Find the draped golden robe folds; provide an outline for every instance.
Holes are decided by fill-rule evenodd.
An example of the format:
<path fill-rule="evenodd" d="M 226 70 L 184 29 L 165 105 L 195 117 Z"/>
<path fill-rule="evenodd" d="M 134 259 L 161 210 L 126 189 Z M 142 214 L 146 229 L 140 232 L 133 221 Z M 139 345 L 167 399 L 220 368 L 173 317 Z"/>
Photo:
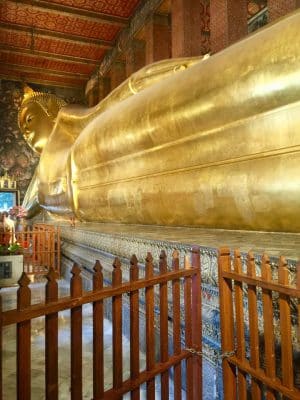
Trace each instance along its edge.
<path fill-rule="evenodd" d="M 300 232 L 300 181 L 298 168 L 300 164 L 300 12 L 296 12 L 210 57 L 186 60 L 167 60 L 146 67 L 132 76 L 95 107 L 90 109 L 68 106 L 61 108 L 48 140 L 43 148 L 37 173 L 27 194 L 24 205 L 33 209 L 37 204 L 55 214 L 73 214 L 83 221 L 116 222 L 131 224 L 150 224 L 215 228 Z M 24 103 L 20 126 L 32 104 L 28 98 Z"/>

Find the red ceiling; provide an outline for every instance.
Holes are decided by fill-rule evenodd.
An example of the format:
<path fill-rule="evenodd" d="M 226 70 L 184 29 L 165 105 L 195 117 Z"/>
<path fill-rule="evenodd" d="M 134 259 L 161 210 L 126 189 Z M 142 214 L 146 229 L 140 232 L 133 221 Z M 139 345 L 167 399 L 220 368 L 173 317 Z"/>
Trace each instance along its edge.
<path fill-rule="evenodd" d="M 8 45 L 30 50 L 32 43 L 32 39 L 34 42 L 34 50 L 36 51 L 47 52 L 58 55 L 63 55 L 83 58 L 95 61 L 100 60 L 103 56 L 105 50 L 98 45 L 89 44 L 89 45 L 77 43 L 63 39 L 58 39 L 50 38 L 46 36 L 38 35 L 33 38 L 31 33 L 27 32 L 23 32 L 13 31 L 5 29 L 1 30 L 0 27 L 0 43 L 4 45 Z"/>
<path fill-rule="evenodd" d="M 131 16 L 132 12 L 135 8 L 139 2 L 139 0 L 112 0 L 108 1 L 88 0 L 52 0 L 53 3 L 63 4 L 63 5 L 75 7 L 93 11 L 110 15 L 113 15 L 122 17 L 127 18 Z"/>
<path fill-rule="evenodd" d="M 88 0 L 21 0 L 17 1 L 3 0 L 0 3 L 0 78 L 13 79 L 19 78 L 26 81 L 50 81 L 62 85 L 64 74 L 69 85 L 74 86 L 82 86 L 89 78 L 108 50 L 113 47 L 120 30 L 128 24 L 130 17 L 142 0 L 112 0 L 108 1 Z M 74 79 L 70 79 L 71 74 L 75 75 Z"/>
<path fill-rule="evenodd" d="M 101 39 L 109 41 L 113 40 L 119 31 L 119 27 L 88 20 L 87 18 L 61 14 L 57 12 L 49 11 L 48 12 L 38 7 L 34 7 L 26 4 L 20 4 L 13 2 L 5 1 L 1 8 L 1 22 L 19 24 L 26 26 L 49 30 L 56 32 L 81 36 L 87 36 L 87 32 L 89 38 Z"/>
<path fill-rule="evenodd" d="M 58 71 L 75 74 L 83 74 L 88 75 L 93 72 L 94 66 L 89 65 L 80 63 L 76 64 L 73 62 L 64 62 L 56 60 L 51 59 L 47 59 L 44 57 L 38 57 L 30 55 L 24 54 L 16 54 L 9 52 L 0 51 L 0 64 L 10 64 L 18 66 L 25 66 L 45 69 L 53 71 Z"/>
<path fill-rule="evenodd" d="M 55 86 L 56 84 L 61 86 L 72 87 L 72 86 L 77 87 L 83 86 L 86 82 L 86 80 L 81 78 L 75 77 L 66 76 L 48 75 L 44 73 L 34 71 L 36 72 L 29 71 L 24 68 L 21 74 L 21 76 L 26 76 L 26 82 L 34 82 L 43 84 L 47 85 L 48 84 L 52 84 Z M 5 66 L 0 64 L 0 75 L 4 76 L 8 75 L 12 79 L 17 79 L 20 77 L 20 72 L 13 67 L 9 67 L 9 68 Z"/>
<path fill-rule="evenodd" d="M 0 78 L 25 80 L 27 82 L 50 82 L 58 85 L 83 86 L 100 63 L 105 55 L 115 44 L 120 31 L 128 25 L 131 17 L 139 5 L 147 0 L 26 0 L 0 0 Z M 248 9 L 250 17 L 266 5 L 266 0 L 248 0 Z M 166 0 L 162 3 L 167 6 L 166 13 L 171 6 L 171 0 Z M 206 27 L 209 31 L 209 22 Z"/>

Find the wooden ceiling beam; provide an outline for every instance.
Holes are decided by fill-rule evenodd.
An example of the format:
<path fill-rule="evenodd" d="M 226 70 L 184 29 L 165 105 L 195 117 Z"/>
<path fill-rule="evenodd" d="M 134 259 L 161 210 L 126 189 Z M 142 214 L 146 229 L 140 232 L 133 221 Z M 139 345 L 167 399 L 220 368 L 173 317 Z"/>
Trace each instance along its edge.
<path fill-rule="evenodd" d="M 0 71 L 0 79 L 14 81 L 20 82 L 25 80 L 27 84 L 28 83 L 40 84 L 41 85 L 54 87 L 70 88 L 74 89 L 74 88 L 82 90 L 84 89 L 85 81 L 78 81 L 78 84 L 66 81 L 65 83 L 59 82 L 54 80 L 50 80 L 34 78 L 31 77 L 27 79 L 24 79 L 24 73 L 22 77 L 22 75 L 15 75 L 9 74 L 9 75 L 4 73 Z"/>
<path fill-rule="evenodd" d="M 101 48 L 110 49 L 113 47 L 113 43 L 108 41 L 81 36 L 56 32 L 44 29 L 34 28 L 22 25 L 1 22 L 1 29 L 4 29 L 12 31 L 20 31 L 29 33 L 35 36 L 42 36 L 46 38 L 54 38 L 59 40 L 63 40 L 64 43 L 69 41 L 73 43 L 82 45 L 83 44 L 91 44 L 100 46 Z"/>
<path fill-rule="evenodd" d="M 10 63 L 2 63 L 1 66 L 11 69 L 13 71 L 18 71 L 26 73 L 26 72 L 35 73 L 39 73 L 65 78 L 76 78 L 84 80 L 87 80 L 89 76 L 88 74 L 74 73 L 75 72 L 56 71 L 50 70 L 43 68 L 30 66 L 26 65 Z"/>
<path fill-rule="evenodd" d="M 93 11 L 81 8 L 54 3 L 44 0 L 19 0 L 18 3 L 21 4 L 25 4 L 41 9 L 45 11 L 55 11 L 60 14 L 64 14 L 72 17 L 77 16 L 75 17 L 83 18 L 90 21 L 113 25 L 121 28 L 126 26 L 128 20 L 125 18 Z"/>
<path fill-rule="evenodd" d="M 58 53 L 52 53 L 41 51 L 33 50 L 29 48 L 19 47 L 17 47 L 9 45 L 1 44 L 0 42 L 0 50 L 4 51 L 5 52 L 9 52 L 15 54 L 26 54 L 34 56 L 38 56 L 42 57 L 46 59 L 58 61 L 65 61 L 74 63 L 82 65 L 90 65 L 95 66 L 98 64 L 96 60 L 94 60 L 83 58 L 71 56 L 56 54 Z"/>

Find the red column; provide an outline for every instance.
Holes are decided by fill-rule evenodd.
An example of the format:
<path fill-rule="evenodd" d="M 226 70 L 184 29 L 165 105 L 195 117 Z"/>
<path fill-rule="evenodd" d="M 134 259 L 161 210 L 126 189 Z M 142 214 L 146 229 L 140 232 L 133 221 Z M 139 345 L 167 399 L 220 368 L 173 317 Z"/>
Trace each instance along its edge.
<path fill-rule="evenodd" d="M 163 15 L 155 14 L 151 19 L 145 26 L 145 60 L 146 64 L 149 64 L 159 60 L 166 59 L 171 57 L 171 30 L 168 15 Z"/>
<path fill-rule="evenodd" d="M 90 87 L 90 89 L 86 92 L 86 96 L 87 102 L 89 107 L 91 107 L 97 104 L 99 100 L 99 93 L 98 86 L 97 86 L 94 81 L 94 85 Z"/>
<path fill-rule="evenodd" d="M 96 84 L 93 90 L 93 100 L 95 106 L 99 101 L 99 86 L 97 85 Z"/>
<path fill-rule="evenodd" d="M 212 53 L 218 52 L 233 43 L 246 36 L 248 32 L 247 21 L 247 0 L 210 0 L 210 28 L 211 50 Z"/>
<path fill-rule="evenodd" d="M 125 62 L 121 61 L 116 61 L 112 64 L 110 72 L 111 87 L 111 91 L 112 90 L 121 84 L 126 78 L 126 71 Z"/>
<path fill-rule="evenodd" d="M 171 6 L 172 18 L 172 57 L 184 57 L 201 55 L 203 53 L 201 44 L 202 40 L 202 23 L 204 10 L 204 6 L 207 4 L 206 0 L 172 0 Z"/>
<path fill-rule="evenodd" d="M 133 73 L 145 66 L 145 42 L 140 40 L 134 39 L 133 39 L 129 47 L 126 51 L 125 58 L 126 56 L 126 76 L 128 77 Z"/>
<path fill-rule="evenodd" d="M 110 82 L 110 78 L 108 77 L 99 77 L 99 101 L 100 101 L 106 97 L 110 92 L 111 90 Z"/>
<path fill-rule="evenodd" d="M 269 22 L 271 22 L 282 16 L 283 16 L 295 10 L 295 9 L 300 7 L 300 1 L 298 0 L 268 0 L 267 4 L 268 6 L 269 18 Z"/>
<path fill-rule="evenodd" d="M 87 95 L 87 100 L 89 108 L 90 107 L 94 106 L 94 91 L 92 90 L 90 90 Z"/>

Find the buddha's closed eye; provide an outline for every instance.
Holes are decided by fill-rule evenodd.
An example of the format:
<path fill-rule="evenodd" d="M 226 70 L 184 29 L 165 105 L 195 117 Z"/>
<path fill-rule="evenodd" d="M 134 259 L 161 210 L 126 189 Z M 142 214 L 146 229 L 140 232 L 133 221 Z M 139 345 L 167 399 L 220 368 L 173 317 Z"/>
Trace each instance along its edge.
<path fill-rule="evenodd" d="M 32 114 L 28 114 L 26 117 L 26 124 L 29 124 L 33 119 L 33 115 Z"/>

